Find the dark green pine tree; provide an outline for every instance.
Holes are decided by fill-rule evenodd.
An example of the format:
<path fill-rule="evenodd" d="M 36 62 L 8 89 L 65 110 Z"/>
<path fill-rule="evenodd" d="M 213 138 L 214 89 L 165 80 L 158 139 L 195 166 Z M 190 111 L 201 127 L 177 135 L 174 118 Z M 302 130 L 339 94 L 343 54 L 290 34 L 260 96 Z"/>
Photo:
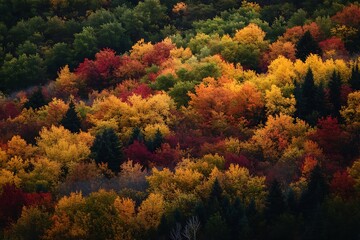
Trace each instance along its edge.
<path fill-rule="evenodd" d="M 305 61 L 308 56 L 312 53 L 312 54 L 316 54 L 321 55 L 322 53 L 322 51 L 318 44 L 312 36 L 310 32 L 308 31 L 304 33 L 304 34 L 300 39 L 296 45 L 296 58 L 300 59 L 303 61 Z"/>
<path fill-rule="evenodd" d="M 331 78 L 330 79 L 328 87 L 329 87 L 329 102 L 330 102 L 332 107 L 331 111 L 331 115 L 334 117 L 340 117 L 340 113 L 339 112 L 341 108 L 341 81 L 340 74 L 335 71 L 334 71 Z"/>
<path fill-rule="evenodd" d="M 319 86 L 315 86 L 315 97 L 314 108 L 317 112 L 318 114 L 318 118 L 323 117 L 328 115 L 328 109 L 325 94 L 323 83 L 320 83 Z"/>
<path fill-rule="evenodd" d="M 350 87 L 354 90 L 360 90 L 360 73 L 359 68 L 357 63 L 356 62 L 355 67 L 352 68 L 352 74 L 350 79 L 349 80 Z"/>
<path fill-rule="evenodd" d="M 69 107 L 66 113 L 62 119 L 60 123 L 63 127 L 69 130 L 73 133 L 77 133 L 80 131 L 81 127 L 81 122 L 79 117 L 75 109 L 75 105 L 72 100 L 69 105 Z"/>
<path fill-rule="evenodd" d="M 306 215 L 311 215 L 312 211 L 321 205 L 322 203 L 325 199 L 328 193 L 328 185 L 320 167 L 320 166 L 317 165 L 313 170 L 311 173 L 309 181 L 307 188 L 302 194 L 300 201 L 300 208 L 302 212 Z"/>
<path fill-rule="evenodd" d="M 39 88 L 32 94 L 28 100 L 24 105 L 25 108 L 30 109 L 28 108 L 37 109 L 47 104 L 47 103 L 42 92 L 41 87 L 37 87 Z"/>
<path fill-rule="evenodd" d="M 163 135 L 162 134 L 158 128 L 155 134 L 154 139 L 150 140 L 146 142 L 146 145 L 149 151 L 153 152 L 157 149 L 161 147 L 161 145 L 164 141 Z"/>
<path fill-rule="evenodd" d="M 311 69 L 309 68 L 305 77 L 305 79 L 301 89 L 301 98 L 302 102 L 298 104 L 302 106 L 300 108 L 302 112 L 300 112 L 299 117 L 307 121 L 311 124 L 316 124 L 318 115 L 315 108 L 316 106 L 315 101 L 316 103 L 316 97 L 317 91 L 316 87 L 314 83 L 314 79 L 313 74 Z"/>
<path fill-rule="evenodd" d="M 274 180 L 271 185 L 269 190 L 269 194 L 267 197 L 265 213 L 266 218 L 269 222 L 274 220 L 284 212 L 286 207 L 284 197 L 281 189 L 280 184 L 277 180 Z"/>
<path fill-rule="evenodd" d="M 129 145 L 133 144 L 135 140 L 139 142 L 144 142 L 144 137 L 139 127 L 135 127 L 132 132 L 132 136 L 131 134 L 128 144 Z"/>
<path fill-rule="evenodd" d="M 116 173 L 120 172 L 120 166 L 123 161 L 122 148 L 122 144 L 113 128 L 107 128 L 101 132 L 96 135 L 94 142 L 91 148 L 91 156 L 97 164 L 102 163 L 107 163 L 109 169 Z"/>
<path fill-rule="evenodd" d="M 296 104 L 295 106 L 296 108 L 295 115 L 298 119 L 299 118 L 303 119 L 305 114 L 305 109 L 303 95 L 302 89 L 302 85 L 295 81 L 295 85 L 294 94 L 296 100 Z"/>

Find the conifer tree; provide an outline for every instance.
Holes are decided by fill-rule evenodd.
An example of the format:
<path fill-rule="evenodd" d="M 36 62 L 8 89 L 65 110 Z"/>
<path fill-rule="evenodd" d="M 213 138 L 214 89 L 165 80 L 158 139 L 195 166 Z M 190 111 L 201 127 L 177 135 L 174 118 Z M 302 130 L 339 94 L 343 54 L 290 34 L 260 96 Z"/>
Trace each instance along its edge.
<path fill-rule="evenodd" d="M 91 148 L 91 156 L 97 164 L 102 163 L 107 163 L 109 169 L 116 173 L 120 172 L 120 166 L 123 160 L 122 149 L 121 151 L 122 145 L 116 133 L 113 128 L 108 128 L 97 134 L 93 144 Z"/>
<path fill-rule="evenodd" d="M 80 131 L 81 127 L 81 122 L 75 109 L 75 105 L 72 100 L 69 105 L 69 107 L 67 111 L 62 119 L 60 123 L 63 127 L 69 130 L 73 133 L 77 133 Z"/>
<path fill-rule="evenodd" d="M 359 90 L 360 90 L 360 73 L 359 68 L 357 62 L 354 67 L 352 69 L 352 74 L 350 80 L 349 78 L 349 83 L 351 88 L 356 91 Z"/>
<path fill-rule="evenodd" d="M 267 198 L 267 204 L 265 212 L 266 218 L 270 221 L 274 220 L 274 219 L 285 211 L 285 203 L 283 194 L 281 189 L 280 184 L 277 180 L 274 180 L 271 185 L 269 190 L 269 194 Z"/>
<path fill-rule="evenodd" d="M 311 173 L 309 181 L 307 188 L 303 193 L 300 200 L 300 209 L 306 214 L 311 214 L 311 212 L 315 209 L 320 206 L 320 204 L 324 201 L 326 196 L 327 196 L 328 190 L 328 185 L 325 178 L 319 165 L 317 165 L 313 170 Z"/>
<path fill-rule="evenodd" d="M 27 101 L 24 105 L 25 108 L 30 109 L 28 108 L 37 109 L 47 104 L 47 103 L 42 92 L 41 87 L 37 87 L 39 88 L 29 97 L 28 102 Z"/>
<path fill-rule="evenodd" d="M 329 100 L 332 106 L 332 110 L 331 112 L 332 116 L 337 117 L 341 116 L 340 115 L 339 112 L 341 108 L 341 79 L 339 73 L 337 73 L 334 71 L 331 78 L 329 82 Z"/>
<path fill-rule="evenodd" d="M 296 58 L 300 59 L 303 61 L 307 60 L 306 59 L 311 53 L 321 55 L 322 53 L 322 51 L 319 45 L 312 36 L 310 32 L 308 31 L 304 33 L 304 34 L 301 38 L 296 45 Z"/>

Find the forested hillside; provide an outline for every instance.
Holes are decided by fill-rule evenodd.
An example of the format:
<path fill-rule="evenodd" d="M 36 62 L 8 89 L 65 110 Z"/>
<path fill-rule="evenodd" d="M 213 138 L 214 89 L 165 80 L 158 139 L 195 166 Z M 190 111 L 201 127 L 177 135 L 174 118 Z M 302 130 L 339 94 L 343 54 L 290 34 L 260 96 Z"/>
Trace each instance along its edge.
<path fill-rule="evenodd" d="M 358 2 L 338 0 L 294 1 L 185 0 L 181 2 L 156 0 L 0 0 L 0 239 L 32 240 L 171 239 L 241 240 L 272 239 L 360 239 L 360 6 Z"/>

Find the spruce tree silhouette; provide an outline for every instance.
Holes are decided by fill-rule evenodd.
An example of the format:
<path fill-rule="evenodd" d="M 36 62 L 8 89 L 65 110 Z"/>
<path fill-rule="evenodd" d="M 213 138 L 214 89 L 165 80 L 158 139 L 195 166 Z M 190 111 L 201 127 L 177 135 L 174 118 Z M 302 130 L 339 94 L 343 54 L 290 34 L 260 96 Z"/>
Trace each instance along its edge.
<path fill-rule="evenodd" d="M 322 51 L 318 44 L 313 37 L 309 31 L 308 31 L 304 33 L 304 34 L 300 39 L 296 45 L 296 58 L 300 59 L 303 61 L 305 61 L 307 57 L 311 54 L 316 54 L 321 55 L 322 53 Z"/>
<path fill-rule="evenodd" d="M 112 128 L 108 128 L 97 134 L 93 144 L 91 148 L 91 156 L 95 161 L 97 163 L 107 163 L 109 169 L 116 173 L 120 172 L 120 166 L 123 161 L 123 157 L 121 147 L 122 149 L 122 145 L 116 133 Z"/>
<path fill-rule="evenodd" d="M 69 130 L 73 133 L 77 133 L 80 131 L 81 127 L 81 122 L 75 109 L 75 105 L 72 100 L 69 105 L 69 107 L 67 111 L 62 119 L 60 123 L 63 127 Z"/>

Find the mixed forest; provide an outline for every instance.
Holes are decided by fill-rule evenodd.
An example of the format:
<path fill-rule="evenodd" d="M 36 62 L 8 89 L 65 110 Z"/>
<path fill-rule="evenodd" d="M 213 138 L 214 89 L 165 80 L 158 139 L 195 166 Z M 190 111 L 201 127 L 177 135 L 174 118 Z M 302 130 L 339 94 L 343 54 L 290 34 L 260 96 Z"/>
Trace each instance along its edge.
<path fill-rule="evenodd" d="M 96 240 L 169 239 L 173 240 L 282 239 L 360 239 L 360 3 L 346 0 L 262 1 L 216 0 L 0 0 L 0 239 L 21 240 Z"/>

